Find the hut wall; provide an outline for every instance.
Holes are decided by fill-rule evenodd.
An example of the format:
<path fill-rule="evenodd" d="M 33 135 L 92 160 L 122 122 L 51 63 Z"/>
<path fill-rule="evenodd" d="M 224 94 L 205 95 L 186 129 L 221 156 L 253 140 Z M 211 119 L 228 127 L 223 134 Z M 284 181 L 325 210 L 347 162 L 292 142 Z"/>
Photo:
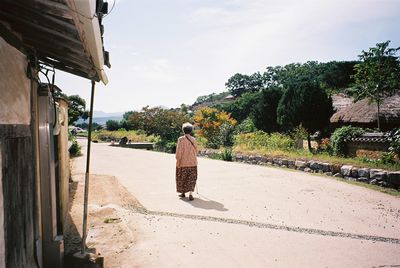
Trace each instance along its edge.
<path fill-rule="evenodd" d="M 31 126 L 31 81 L 26 77 L 28 62 L 24 55 L 0 38 L 0 114 L 0 162 L 1 170 L 0 177 L 1 181 L 0 202 L 0 263 L 0 267 L 37 267 L 35 255 L 35 215 L 35 171 L 33 138 Z"/>

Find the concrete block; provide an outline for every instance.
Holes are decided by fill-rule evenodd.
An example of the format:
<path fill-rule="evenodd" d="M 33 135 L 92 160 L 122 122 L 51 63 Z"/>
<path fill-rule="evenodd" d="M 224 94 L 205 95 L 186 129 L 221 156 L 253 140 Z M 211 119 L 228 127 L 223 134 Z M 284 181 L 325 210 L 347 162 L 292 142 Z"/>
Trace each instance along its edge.
<path fill-rule="evenodd" d="M 347 176 L 351 176 L 351 171 L 353 167 L 354 166 L 347 165 L 343 165 L 341 168 L 341 172 L 342 176 L 346 177 Z"/>
<path fill-rule="evenodd" d="M 398 188 L 400 188 L 400 171 L 396 171 L 398 172 L 388 172 L 387 175 L 386 181 L 391 184 Z"/>
<path fill-rule="evenodd" d="M 380 169 L 371 169 L 370 172 L 370 179 L 372 180 L 376 180 L 381 181 L 385 179 L 386 179 L 387 173 L 387 172 Z"/>
<path fill-rule="evenodd" d="M 358 173 L 359 177 L 370 178 L 370 169 L 366 168 L 360 168 L 359 170 L 358 168 Z"/>
<path fill-rule="evenodd" d="M 358 178 L 359 176 L 358 172 L 358 168 L 353 168 L 355 167 L 352 168 L 350 174 L 351 172 L 351 177 Z"/>

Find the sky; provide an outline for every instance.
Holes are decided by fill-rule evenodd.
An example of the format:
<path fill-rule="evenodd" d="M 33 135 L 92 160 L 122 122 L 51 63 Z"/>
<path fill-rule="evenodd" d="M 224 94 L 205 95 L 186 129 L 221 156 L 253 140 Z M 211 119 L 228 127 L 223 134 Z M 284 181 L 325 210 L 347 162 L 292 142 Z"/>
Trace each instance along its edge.
<path fill-rule="evenodd" d="M 194 103 L 198 96 L 226 91 L 225 83 L 234 73 L 250 74 L 264 71 L 266 67 L 313 60 L 324 62 L 331 61 L 356 60 L 361 51 L 374 46 L 379 42 L 391 40 L 390 47 L 400 47 L 400 0 L 157 0 L 149 1 L 127 0 L 117 0 L 115 7 L 103 21 L 105 26 L 104 41 L 104 48 L 110 52 L 111 69 L 104 67 L 110 81 L 108 85 L 97 84 L 94 106 L 94 110 L 109 112 L 123 112 L 131 110 L 139 110 L 145 106 L 165 106 L 171 108 Z M 78 94 L 87 100 L 89 106 L 91 81 L 58 71 L 56 75 L 56 83 L 67 95 Z M 114 0 L 108 0 L 110 8 Z"/>

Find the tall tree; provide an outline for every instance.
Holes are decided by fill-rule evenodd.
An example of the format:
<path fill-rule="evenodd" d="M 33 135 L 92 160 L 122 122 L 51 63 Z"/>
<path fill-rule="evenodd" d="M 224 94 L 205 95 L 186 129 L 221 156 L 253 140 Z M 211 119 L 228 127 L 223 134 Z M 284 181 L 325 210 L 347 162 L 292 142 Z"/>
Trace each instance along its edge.
<path fill-rule="evenodd" d="M 78 95 L 72 95 L 67 97 L 70 104 L 69 106 L 68 113 L 69 121 L 69 125 L 71 125 L 77 121 L 80 117 L 84 119 L 85 120 L 89 117 L 89 113 L 85 110 L 86 106 L 86 101 Z"/>
<path fill-rule="evenodd" d="M 266 87 L 275 86 L 286 88 L 291 84 L 297 82 L 297 78 L 301 76 L 306 76 L 313 77 L 313 79 L 319 81 L 322 79 L 320 78 L 322 71 L 321 64 L 315 61 L 309 61 L 303 64 L 298 63 L 294 63 L 288 64 L 284 66 L 278 66 L 272 67 L 270 66 L 266 68 L 266 72 L 264 72 L 263 77 Z"/>
<path fill-rule="evenodd" d="M 106 129 L 109 131 L 113 131 L 118 130 L 121 126 L 119 121 L 115 120 L 107 120 L 106 123 Z"/>
<path fill-rule="evenodd" d="M 226 84 L 225 85 L 228 90 L 233 96 L 238 97 L 239 97 L 245 93 L 254 92 L 260 91 L 264 86 L 264 76 L 257 72 L 251 75 L 245 75 L 238 73 L 229 78 Z"/>
<path fill-rule="evenodd" d="M 380 120 L 379 116 L 381 103 L 385 98 L 393 95 L 400 91 L 400 62 L 397 54 L 400 49 L 400 47 L 396 48 L 389 48 L 390 41 L 376 44 L 376 47 L 370 48 L 369 51 L 363 51 L 359 57 L 362 63 L 355 65 L 356 74 L 354 75 L 355 83 L 354 87 L 348 92 L 353 96 L 355 101 L 362 99 L 368 98 L 371 102 L 375 102 L 377 105 L 377 117 L 378 129 L 380 129 Z"/>
<path fill-rule="evenodd" d="M 282 96 L 283 92 L 282 88 L 276 86 L 272 86 L 267 89 L 263 89 L 260 95 L 260 97 L 256 103 L 252 116 L 255 127 L 266 132 L 270 133 L 279 130 L 279 125 L 277 122 L 277 110 L 278 104 Z"/>
<path fill-rule="evenodd" d="M 329 89 L 336 89 L 334 90 L 348 88 L 354 81 L 353 75 L 355 74 L 354 66 L 360 62 L 354 61 L 330 61 L 332 62 L 322 63 L 321 66 L 322 72 L 321 77 L 324 88 Z"/>
<path fill-rule="evenodd" d="M 244 120 L 250 116 L 254 113 L 255 105 L 258 101 L 261 95 L 261 92 L 257 92 L 253 93 L 249 92 L 244 94 L 239 98 L 238 98 L 232 102 L 222 105 L 221 109 L 231 114 L 231 116 L 240 122 Z"/>
<path fill-rule="evenodd" d="M 308 76 L 304 76 L 302 77 L 298 77 L 296 83 L 290 83 L 287 89 L 283 94 L 279 102 L 277 110 L 277 119 L 279 124 L 286 129 L 292 129 L 297 126 L 302 125 L 306 130 L 308 134 L 308 147 L 311 152 L 311 142 L 310 135 L 316 131 L 321 130 L 329 124 L 329 119 L 333 113 L 332 100 L 321 87 L 319 82 Z"/>
<path fill-rule="evenodd" d="M 129 120 L 130 116 L 131 116 L 136 112 L 132 111 L 128 111 L 123 114 L 123 117 L 120 123 L 120 127 L 125 129 L 127 130 L 131 130 L 133 129 L 133 125 L 130 124 Z"/>

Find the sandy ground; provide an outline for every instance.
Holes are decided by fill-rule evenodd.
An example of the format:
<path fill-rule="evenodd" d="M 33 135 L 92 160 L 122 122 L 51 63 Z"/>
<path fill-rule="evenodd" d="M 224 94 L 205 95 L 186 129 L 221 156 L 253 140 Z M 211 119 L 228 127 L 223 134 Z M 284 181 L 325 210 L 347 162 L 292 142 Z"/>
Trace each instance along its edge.
<path fill-rule="evenodd" d="M 201 159 L 199 163 L 199 179 L 200 195 L 196 195 L 193 202 L 178 198 L 174 191 L 173 156 L 160 153 L 110 147 L 103 144 L 93 144 L 89 204 L 89 236 L 87 242 L 88 247 L 94 248 L 105 257 L 106 267 L 326 267 L 400 267 L 400 199 L 367 189 L 327 178 L 294 171 Z M 81 231 L 83 180 L 85 157 L 73 159 L 71 220 L 79 229 L 71 228 L 70 238 Z M 74 239 L 69 239 L 68 249 L 74 249 Z"/>

